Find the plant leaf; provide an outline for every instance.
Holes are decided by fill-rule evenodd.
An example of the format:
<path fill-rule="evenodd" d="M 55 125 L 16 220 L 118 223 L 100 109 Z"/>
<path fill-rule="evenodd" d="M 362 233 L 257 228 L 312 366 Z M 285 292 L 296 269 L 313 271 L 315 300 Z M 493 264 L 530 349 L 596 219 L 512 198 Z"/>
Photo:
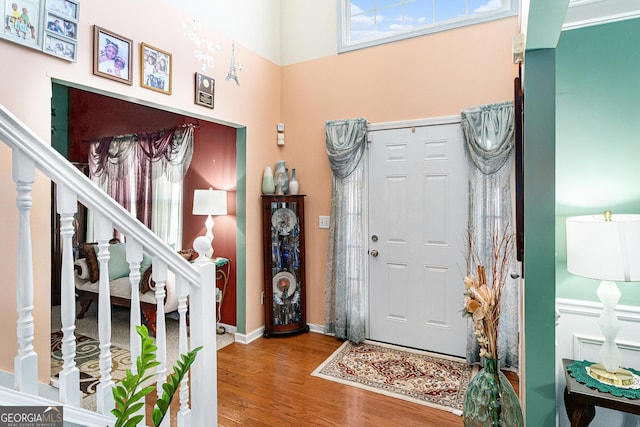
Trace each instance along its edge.
<path fill-rule="evenodd" d="M 144 417 L 142 415 L 138 415 L 128 420 L 124 425 L 124 427 L 135 427 L 141 422 Z"/>

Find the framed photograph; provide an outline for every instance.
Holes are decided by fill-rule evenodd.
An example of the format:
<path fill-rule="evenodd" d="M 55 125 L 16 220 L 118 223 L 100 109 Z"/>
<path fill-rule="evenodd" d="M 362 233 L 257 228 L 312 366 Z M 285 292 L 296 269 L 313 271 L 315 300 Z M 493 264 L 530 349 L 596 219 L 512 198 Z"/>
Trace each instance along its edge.
<path fill-rule="evenodd" d="M 214 79 L 204 75 L 196 72 L 195 75 L 195 104 L 205 106 L 212 109 L 214 108 L 214 99 L 215 81 Z"/>
<path fill-rule="evenodd" d="M 77 23 L 72 21 L 53 14 L 51 12 L 47 12 L 46 23 L 46 29 L 48 33 L 55 34 L 59 36 L 64 36 L 73 40 L 77 40 Z"/>
<path fill-rule="evenodd" d="M 0 32 L 0 37 L 35 49 L 42 50 L 43 36 L 43 28 L 44 0 L 0 0 L 3 7 L 3 19 L 2 32 Z"/>
<path fill-rule="evenodd" d="M 116 34 L 103 28 L 94 25 L 93 74 L 131 85 L 133 85 L 131 64 L 132 62 L 132 40 Z"/>
<path fill-rule="evenodd" d="M 43 15 L 42 30 L 44 39 L 42 50 L 46 53 L 51 54 L 60 58 L 75 62 L 77 59 L 77 36 L 79 12 L 79 4 L 74 0 L 46 0 L 46 8 Z"/>
<path fill-rule="evenodd" d="M 172 89 L 171 85 L 172 73 L 172 54 L 144 43 L 141 43 L 140 56 L 141 61 L 140 68 L 140 86 L 170 95 Z"/>
<path fill-rule="evenodd" d="M 44 48 L 44 52 L 72 61 L 76 61 L 77 49 L 76 42 L 64 39 L 47 33 L 45 36 Z"/>
<path fill-rule="evenodd" d="M 73 0 L 47 0 L 47 10 L 65 19 L 71 20 L 77 22 L 79 19 L 79 5 L 77 1 Z"/>

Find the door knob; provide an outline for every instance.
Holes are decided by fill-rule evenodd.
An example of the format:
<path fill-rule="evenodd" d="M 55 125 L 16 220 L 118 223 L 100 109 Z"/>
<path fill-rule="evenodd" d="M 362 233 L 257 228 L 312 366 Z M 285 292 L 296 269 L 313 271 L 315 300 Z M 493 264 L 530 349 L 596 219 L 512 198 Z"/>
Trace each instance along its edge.
<path fill-rule="evenodd" d="M 378 252 L 377 250 L 373 250 L 370 252 L 371 256 L 376 257 L 378 256 Z"/>

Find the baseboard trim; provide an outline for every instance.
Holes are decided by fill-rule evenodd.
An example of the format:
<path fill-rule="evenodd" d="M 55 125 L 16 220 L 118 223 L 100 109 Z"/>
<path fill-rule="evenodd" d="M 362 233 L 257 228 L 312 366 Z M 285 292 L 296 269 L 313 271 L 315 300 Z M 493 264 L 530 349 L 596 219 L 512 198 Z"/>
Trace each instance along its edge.
<path fill-rule="evenodd" d="M 242 344 L 248 344 L 258 339 L 263 336 L 264 330 L 264 326 L 262 326 L 257 329 L 253 331 L 248 334 L 243 334 L 235 333 L 235 342 Z"/>
<path fill-rule="evenodd" d="M 262 326 L 248 334 L 243 334 L 235 333 L 235 342 L 242 344 L 249 344 L 263 336 L 265 328 L 266 327 Z M 308 323 L 309 329 L 310 332 L 324 334 L 324 325 L 318 324 L 314 324 Z M 331 333 L 326 335 L 332 335 Z"/>

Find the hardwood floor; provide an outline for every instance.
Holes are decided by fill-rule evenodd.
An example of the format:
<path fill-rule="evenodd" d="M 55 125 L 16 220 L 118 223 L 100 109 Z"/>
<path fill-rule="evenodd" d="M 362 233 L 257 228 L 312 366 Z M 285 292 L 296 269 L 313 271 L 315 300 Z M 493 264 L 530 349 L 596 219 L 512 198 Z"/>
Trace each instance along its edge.
<path fill-rule="evenodd" d="M 293 336 L 266 339 L 262 337 L 248 345 L 234 343 L 218 351 L 218 425 L 227 427 L 238 426 L 428 426 L 446 427 L 463 425 L 462 417 L 450 413 L 312 376 L 309 374 L 342 344 L 335 338 L 315 333 L 307 333 Z M 509 378 L 517 391 L 517 376 L 508 373 Z"/>

